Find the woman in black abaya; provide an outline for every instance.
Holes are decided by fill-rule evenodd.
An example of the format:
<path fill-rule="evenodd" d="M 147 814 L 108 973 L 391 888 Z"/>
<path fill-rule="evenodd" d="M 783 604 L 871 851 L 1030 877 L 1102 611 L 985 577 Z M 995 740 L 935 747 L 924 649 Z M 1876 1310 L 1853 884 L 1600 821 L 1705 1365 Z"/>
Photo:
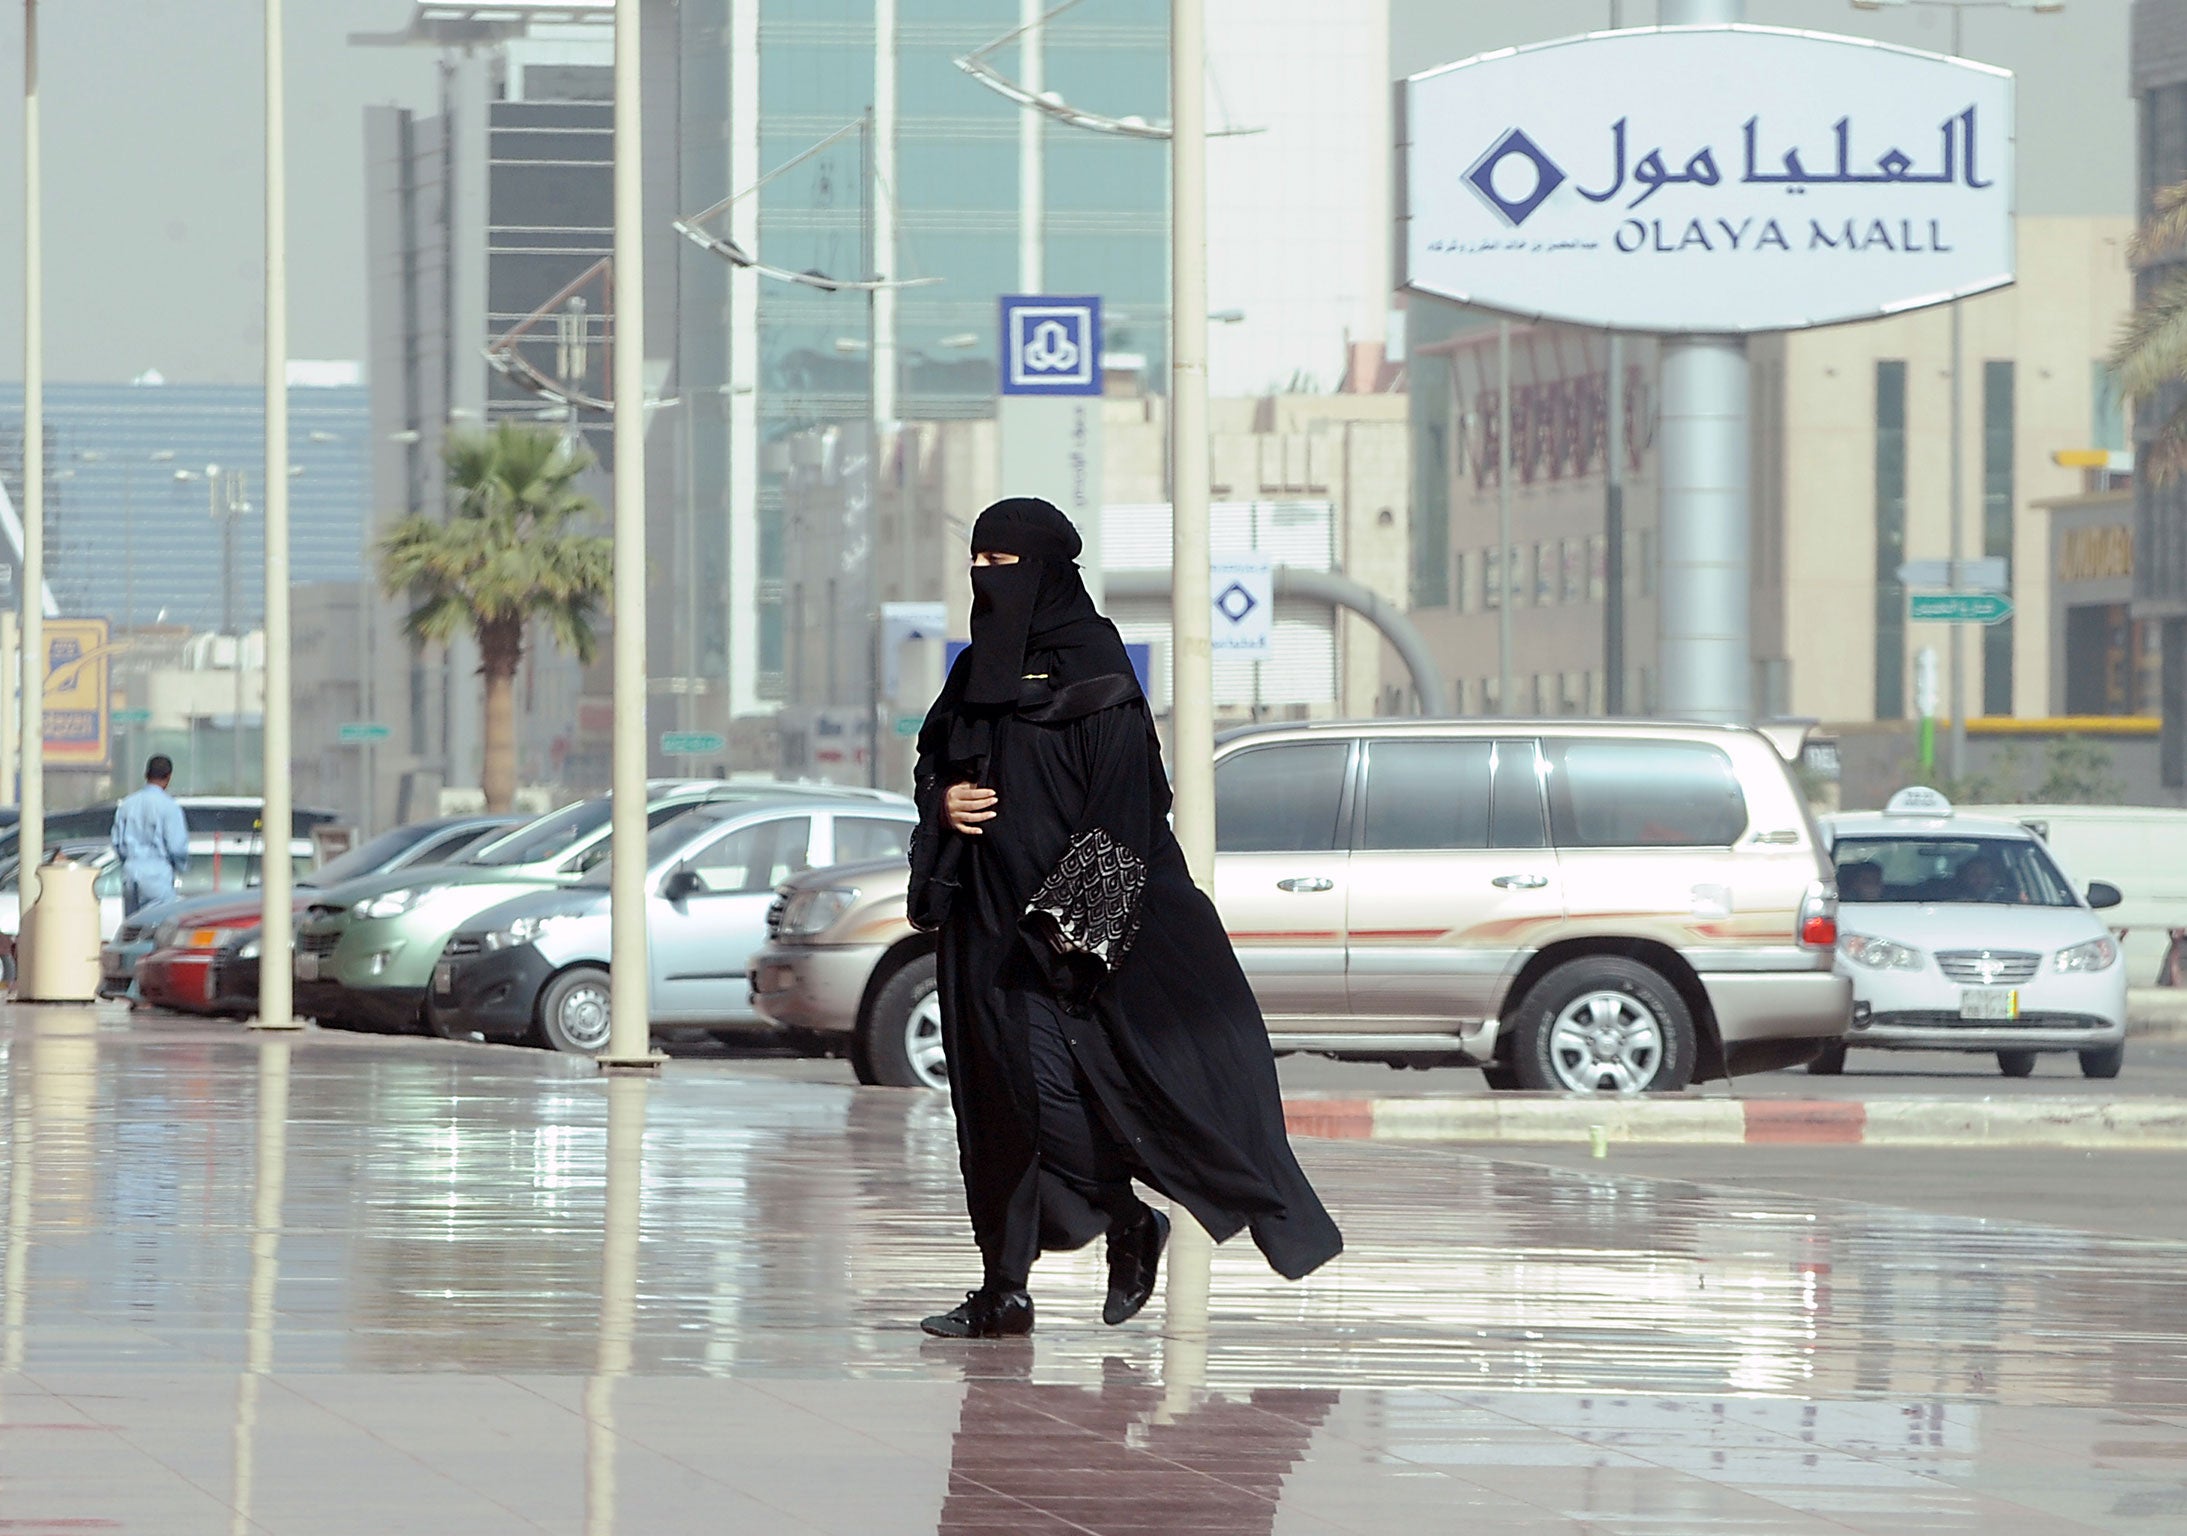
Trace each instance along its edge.
<path fill-rule="evenodd" d="M 1074 565 L 1082 544 L 1067 518 L 1047 502 L 1019 497 L 987 508 L 973 530 L 972 644 L 958 659 L 921 731 L 915 781 L 922 819 L 912 849 L 911 920 L 938 933 L 940 1002 L 968 1207 L 984 1263 L 983 1283 L 958 1307 L 922 1324 L 940 1337 L 994 1337 L 1032 1330 L 1028 1277 L 1037 1253 L 1109 1238 L 1108 1324 L 1134 1316 L 1151 1294 L 1169 1223 L 1133 1192 L 1134 1178 L 1188 1209 L 1219 1241 L 1247 1229 L 1277 1272 L 1298 1279 L 1341 1251 L 1341 1236 L 1291 1155 L 1265 1025 L 1213 905 L 1192 881 L 1167 819 L 1170 797 L 1149 712 L 1115 628 L 1096 611 Z"/>

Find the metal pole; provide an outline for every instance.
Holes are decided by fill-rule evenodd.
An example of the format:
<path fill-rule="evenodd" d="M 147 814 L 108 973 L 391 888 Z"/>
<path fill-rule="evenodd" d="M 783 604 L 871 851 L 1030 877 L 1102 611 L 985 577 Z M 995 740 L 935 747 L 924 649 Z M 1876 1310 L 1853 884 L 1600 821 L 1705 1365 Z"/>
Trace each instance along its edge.
<path fill-rule="evenodd" d="M 1747 721 L 1753 710 L 1749 576 L 1748 365 L 1742 336 L 1695 335 L 1666 338 L 1662 352 L 1661 509 L 1660 670 L 1663 712 L 1675 718 L 1733 723 Z M 1659 17 L 1664 24 L 1730 24 L 1742 20 L 1743 0 L 1663 0 Z"/>
<path fill-rule="evenodd" d="M 1204 0 L 1173 0 L 1171 11 L 1172 184 L 1170 457 L 1173 521 L 1171 768 L 1174 788 L 1174 829 L 1194 879 L 1212 893 L 1215 848 L 1208 422 L 1207 418 L 1206 175 L 1204 102 L 1205 36 Z M 1166 1292 L 1165 1333 L 1190 1339 L 1206 1335 L 1212 1242 L 1180 1205 L 1173 1205 L 1174 1233 Z"/>
<path fill-rule="evenodd" d="M 1019 123 L 1019 226 L 1018 291 L 1029 295 L 1044 291 L 1044 114 L 1031 105 L 1021 108 Z M 1047 0 L 1020 0 L 1019 80 L 1025 90 L 1037 96 L 1045 89 L 1043 29 L 1041 24 Z"/>
<path fill-rule="evenodd" d="M 866 651 L 867 686 L 865 693 L 867 780 L 869 787 L 879 787 L 880 719 L 878 520 L 881 382 L 879 291 L 867 290 L 867 386 L 864 465 L 864 504 Z M 862 256 L 867 279 L 879 278 L 878 213 L 880 199 L 877 178 L 877 112 L 869 108 L 862 133 Z M 890 71 L 881 59 L 876 58 L 877 79 Z M 830 615 L 830 624 L 840 623 L 838 616 Z"/>
<path fill-rule="evenodd" d="M 242 500 L 242 471 L 232 471 L 226 487 L 227 495 L 222 528 L 222 628 L 231 641 L 232 710 L 230 744 L 230 792 L 239 795 L 244 792 L 242 738 L 244 704 L 243 641 L 235 611 L 234 536 Z"/>
<path fill-rule="evenodd" d="M 1624 471 L 1624 351 L 1620 334 L 1613 332 L 1608 337 L 1608 372 L 1605 395 L 1606 430 L 1605 505 L 1604 711 L 1609 716 L 1625 714 Z"/>
<path fill-rule="evenodd" d="M 1511 399 L 1511 322 L 1502 319 L 1498 326 L 1498 498 L 1499 544 L 1494 577 L 1498 611 L 1498 645 L 1499 691 L 1496 713 L 1508 716 L 1516 713 L 1513 702 L 1513 645 L 1511 603 L 1514 584 L 1511 579 L 1513 520 L 1510 484 L 1513 460 L 1511 445 L 1512 420 Z"/>
<path fill-rule="evenodd" d="M 614 17 L 612 381 L 613 419 L 613 685 L 610 1041 L 600 1060 L 603 1067 L 656 1067 L 660 1059 L 650 1052 L 649 953 L 646 925 L 645 845 L 647 833 L 645 459 L 644 364 L 645 359 L 640 4 L 618 4 Z"/>
<path fill-rule="evenodd" d="M 25 0 L 23 143 L 24 177 L 24 324 L 23 569 L 19 589 L 21 620 L 21 728 L 18 842 L 19 911 L 26 919 L 34 905 L 44 838 L 43 690 L 48 668 L 43 625 L 44 561 L 44 502 L 41 149 L 38 77 L 37 0 Z M 34 978 L 18 974 L 18 991 L 35 997 Z"/>
<path fill-rule="evenodd" d="M 286 243 L 284 0 L 265 0 L 266 130 L 264 356 L 266 435 L 264 522 L 265 595 L 263 683 L 260 988 L 257 1028 L 299 1028 L 292 1005 L 292 869 L 288 845 L 292 834 L 290 657 L 289 418 L 286 378 L 288 339 Z"/>
<path fill-rule="evenodd" d="M 1965 549 L 1964 520 L 1963 303 L 1955 299 L 1949 304 L 1949 475 L 1947 516 L 1952 588 L 1958 588 Z M 1948 772 L 1955 781 L 1964 775 L 1966 763 L 1965 624 L 1948 625 Z M 1962 57 L 1962 9 L 1956 4 L 1951 6 L 1951 56 Z"/>

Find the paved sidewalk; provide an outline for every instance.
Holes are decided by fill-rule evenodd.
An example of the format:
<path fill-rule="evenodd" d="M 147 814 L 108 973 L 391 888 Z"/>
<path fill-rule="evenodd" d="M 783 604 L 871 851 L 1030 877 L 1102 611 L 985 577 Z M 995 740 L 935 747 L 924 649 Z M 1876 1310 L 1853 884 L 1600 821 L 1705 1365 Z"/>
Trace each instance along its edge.
<path fill-rule="evenodd" d="M 1349 1252 L 1301 1286 L 1277 1281 L 1239 1244 L 1219 1251 L 1205 1335 L 1157 1302 L 1130 1328 L 1101 1328 L 1096 1254 L 1045 1262 L 1036 1278 L 1042 1328 L 1030 1343 L 962 1346 L 922 1340 L 911 1321 L 961 1290 L 971 1269 L 946 1098 L 754 1079 L 672 1064 L 664 1080 L 612 1079 L 545 1053 L 309 1033 L 294 1038 L 74 1009 L 5 1009 L 6 1247 L 0 1282 L 0 1529 L 34 1532 L 440 1532 L 1241 1533 L 1932 1533 L 2170 1532 L 2187 1519 L 2187 1245 L 1487 1159 L 1444 1148 L 1307 1140 L 1300 1151 L 1348 1233 Z"/>

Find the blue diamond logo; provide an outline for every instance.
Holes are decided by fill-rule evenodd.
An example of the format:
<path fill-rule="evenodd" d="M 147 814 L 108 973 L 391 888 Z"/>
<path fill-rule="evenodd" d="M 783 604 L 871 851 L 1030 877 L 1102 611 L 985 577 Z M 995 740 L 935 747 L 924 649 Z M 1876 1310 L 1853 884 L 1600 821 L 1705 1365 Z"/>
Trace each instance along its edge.
<path fill-rule="evenodd" d="M 1564 172 L 1522 131 L 1515 128 L 1507 132 L 1471 168 L 1465 178 L 1509 226 L 1518 227 L 1567 179 Z M 1518 200 L 1505 197 L 1496 187 L 1496 173 L 1504 161 L 1515 156 L 1530 163 L 1536 177 L 1531 191 Z"/>
<path fill-rule="evenodd" d="M 1259 605 L 1253 595 L 1239 582 L 1234 582 L 1215 598 L 1215 606 L 1233 624 L 1240 623 Z"/>

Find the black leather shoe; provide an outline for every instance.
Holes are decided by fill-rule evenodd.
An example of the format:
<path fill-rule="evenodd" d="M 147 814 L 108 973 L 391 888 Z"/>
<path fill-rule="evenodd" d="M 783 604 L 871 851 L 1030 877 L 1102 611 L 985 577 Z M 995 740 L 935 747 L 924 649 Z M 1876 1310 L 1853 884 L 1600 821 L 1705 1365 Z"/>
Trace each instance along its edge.
<path fill-rule="evenodd" d="M 1000 1290 L 983 1287 L 967 1294 L 964 1303 L 947 1313 L 927 1317 L 920 1323 L 924 1332 L 937 1337 L 960 1339 L 984 1339 L 1027 1335 L 1034 1329 L 1034 1309 L 1029 1294 L 1023 1290 Z"/>
<path fill-rule="evenodd" d="M 1157 1278 L 1160 1260 L 1170 1229 L 1170 1221 L 1163 1213 L 1148 1206 L 1144 1219 L 1123 1233 L 1112 1235 L 1108 1245 L 1109 1287 L 1103 1314 L 1104 1323 L 1117 1327 L 1137 1315 L 1151 1297 Z"/>

